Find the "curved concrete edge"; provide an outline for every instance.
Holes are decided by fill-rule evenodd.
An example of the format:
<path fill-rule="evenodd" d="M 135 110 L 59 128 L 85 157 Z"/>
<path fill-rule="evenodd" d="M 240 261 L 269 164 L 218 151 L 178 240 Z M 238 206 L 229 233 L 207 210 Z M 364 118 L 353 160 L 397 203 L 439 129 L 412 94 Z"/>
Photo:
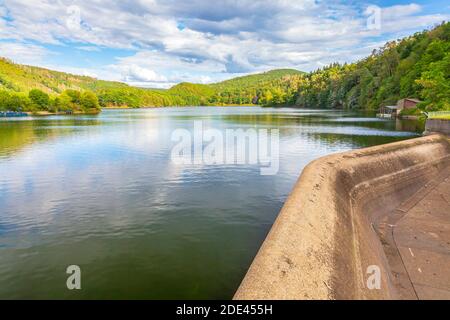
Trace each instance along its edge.
<path fill-rule="evenodd" d="M 394 299 L 401 298 L 396 287 L 381 243 L 371 223 L 378 218 L 389 213 L 439 174 L 441 170 L 450 164 L 450 143 L 443 135 L 434 135 L 425 137 L 323 157 L 310 163 L 303 171 L 236 293 L 234 299 L 248 300 L 253 299 Z M 367 268 L 374 265 L 381 269 L 381 290 L 369 290 L 366 285 Z"/>

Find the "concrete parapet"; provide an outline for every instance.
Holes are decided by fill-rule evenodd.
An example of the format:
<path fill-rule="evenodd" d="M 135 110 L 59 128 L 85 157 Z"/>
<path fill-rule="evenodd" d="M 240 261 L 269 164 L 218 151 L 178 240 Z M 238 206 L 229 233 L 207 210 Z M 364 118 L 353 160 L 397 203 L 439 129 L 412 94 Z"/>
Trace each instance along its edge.
<path fill-rule="evenodd" d="M 390 267 L 386 251 L 374 226 L 378 221 L 392 212 L 450 166 L 450 143 L 442 134 L 425 137 L 338 154 L 327 156 L 314 161 L 305 168 L 248 271 L 235 295 L 234 299 L 395 299 L 408 297 L 398 289 L 401 285 Z M 381 272 L 381 290 L 367 288 L 368 271 L 369 266 L 377 266 Z"/>
<path fill-rule="evenodd" d="M 448 136 L 450 136 L 450 120 L 440 119 L 427 119 L 426 123 L 425 132 L 424 134 L 442 133 Z"/>

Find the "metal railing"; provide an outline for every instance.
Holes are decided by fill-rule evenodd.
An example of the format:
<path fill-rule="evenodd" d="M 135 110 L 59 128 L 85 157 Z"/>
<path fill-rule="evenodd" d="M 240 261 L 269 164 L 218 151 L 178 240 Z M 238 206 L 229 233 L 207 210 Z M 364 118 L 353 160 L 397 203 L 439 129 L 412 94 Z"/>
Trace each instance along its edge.
<path fill-rule="evenodd" d="M 450 119 L 450 111 L 437 111 L 435 112 L 424 112 L 424 113 L 427 117 L 429 119 L 444 117 L 449 117 Z"/>

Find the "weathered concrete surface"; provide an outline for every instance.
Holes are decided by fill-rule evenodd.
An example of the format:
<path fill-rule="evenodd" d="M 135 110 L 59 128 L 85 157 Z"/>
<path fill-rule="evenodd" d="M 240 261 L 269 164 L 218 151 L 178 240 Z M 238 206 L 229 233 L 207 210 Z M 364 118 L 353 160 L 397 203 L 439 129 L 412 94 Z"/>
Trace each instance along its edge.
<path fill-rule="evenodd" d="M 441 133 L 450 136 L 450 120 L 438 119 L 427 119 L 426 124 L 424 135 L 425 134 Z"/>
<path fill-rule="evenodd" d="M 442 175 L 443 180 L 427 186 L 428 191 L 423 197 L 421 193 L 411 199 L 415 204 L 406 211 L 402 219 L 398 221 L 393 230 L 393 236 L 406 270 L 418 299 L 450 299 L 450 169 Z"/>
<path fill-rule="evenodd" d="M 329 156 L 314 161 L 305 168 L 235 295 L 235 299 L 387 299 L 448 297 L 450 271 L 448 230 L 449 226 L 449 213 L 443 203 L 431 201 L 437 197 L 449 200 L 448 181 L 442 179 L 450 174 L 450 143 L 444 136 L 434 135 L 426 137 Z M 377 265 L 381 271 L 381 290 L 371 290 L 367 288 L 367 267 Z"/>
<path fill-rule="evenodd" d="M 375 229 L 379 235 L 384 248 L 399 296 L 405 299 L 450 299 L 450 166 L 442 171 L 440 176 L 426 184 L 421 190 L 374 224 Z"/>

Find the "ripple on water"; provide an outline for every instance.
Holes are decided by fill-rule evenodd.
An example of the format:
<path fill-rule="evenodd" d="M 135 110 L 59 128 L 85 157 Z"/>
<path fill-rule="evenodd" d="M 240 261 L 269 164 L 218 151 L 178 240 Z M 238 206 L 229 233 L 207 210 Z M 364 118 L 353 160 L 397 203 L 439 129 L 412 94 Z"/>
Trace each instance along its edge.
<path fill-rule="evenodd" d="M 223 108 L 144 109 L 146 110 L 108 110 L 97 116 L 52 117 L 0 122 L 0 135 L 11 138 L 0 146 L 0 298 L 216 298 L 229 299 L 233 294 L 304 166 L 313 159 L 332 153 L 409 138 L 415 134 L 395 130 L 395 124 L 344 112 L 314 110 L 270 109 L 251 107 Z M 221 164 L 217 165 L 175 165 L 170 156 L 175 142 L 170 138 L 173 130 L 182 128 L 192 132 L 195 120 L 202 120 L 209 126 L 223 131 L 229 128 L 267 128 L 280 130 L 280 169 L 274 176 L 260 176 L 260 165 Z M 64 289 L 66 266 L 78 263 L 86 276 L 86 287 L 76 296 Z"/>

